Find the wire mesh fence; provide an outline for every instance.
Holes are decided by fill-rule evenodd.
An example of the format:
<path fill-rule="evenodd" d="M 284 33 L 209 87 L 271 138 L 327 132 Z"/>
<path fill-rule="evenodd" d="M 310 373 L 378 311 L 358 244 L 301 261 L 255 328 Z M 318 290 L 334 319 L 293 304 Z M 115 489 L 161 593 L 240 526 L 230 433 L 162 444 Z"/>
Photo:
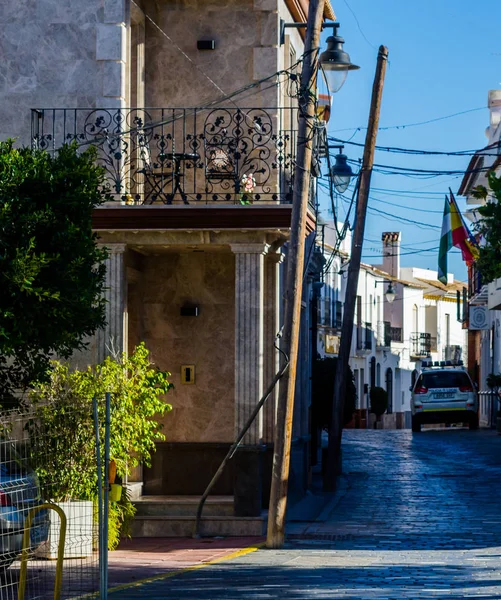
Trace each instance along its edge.
<path fill-rule="evenodd" d="M 2 413 L 0 417 L 0 600 L 66 598 L 97 596 L 99 588 L 99 548 L 97 494 L 97 469 L 95 436 L 94 427 L 80 427 L 79 423 L 92 423 L 92 403 L 86 409 L 82 406 L 67 407 L 59 415 L 50 405 L 25 412 Z M 83 415 L 82 410 L 90 411 L 90 415 Z"/>

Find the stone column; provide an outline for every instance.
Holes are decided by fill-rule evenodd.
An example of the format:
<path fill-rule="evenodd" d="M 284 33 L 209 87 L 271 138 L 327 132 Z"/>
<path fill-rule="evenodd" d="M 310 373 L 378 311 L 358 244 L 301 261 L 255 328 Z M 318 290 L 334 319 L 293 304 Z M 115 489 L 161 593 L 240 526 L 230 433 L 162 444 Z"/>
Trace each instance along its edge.
<path fill-rule="evenodd" d="M 98 363 L 106 357 L 116 352 L 127 352 L 127 286 L 124 256 L 126 244 L 106 244 L 109 254 L 106 262 L 106 286 L 105 293 L 106 305 L 105 312 L 106 324 L 103 329 L 98 330 L 97 339 L 97 349 Z"/>
<path fill-rule="evenodd" d="M 104 0 L 103 22 L 97 25 L 96 52 L 96 60 L 102 65 L 102 95 L 96 99 L 97 108 L 123 108 L 126 103 L 126 67 L 127 45 L 127 28 L 126 23 L 128 19 L 126 11 L 126 5 L 124 0 Z"/>
<path fill-rule="evenodd" d="M 274 346 L 278 343 L 276 337 L 281 325 L 280 314 L 280 266 L 285 256 L 279 252 L 271 252 L 265 258 L 264 316 L 264 389 L 267 389 L 280 367 L 280 355 Z M 276 411 L 278 392 L 278 383 L 274 391 L 264 406 L 264 432 L 263 441 L 271 445 L 274 441 L 276 418 Z"/>
<path fill-rule="evenodd" d="M 235 434 L 239 433 L 263 393 L 263 377 L 264 355 L 263 351 L 264 329 L 264 256 L 269 248 L 267 244 L 257 243 L 255 244 L 234 244 L 230 247 L 235 254 L 235 299 L 236 303 L 235 318 Z M 261 444 L 263 439 L 263 417 L 261 411 L 243 440 L 244 444 L 257 445 Z"/>

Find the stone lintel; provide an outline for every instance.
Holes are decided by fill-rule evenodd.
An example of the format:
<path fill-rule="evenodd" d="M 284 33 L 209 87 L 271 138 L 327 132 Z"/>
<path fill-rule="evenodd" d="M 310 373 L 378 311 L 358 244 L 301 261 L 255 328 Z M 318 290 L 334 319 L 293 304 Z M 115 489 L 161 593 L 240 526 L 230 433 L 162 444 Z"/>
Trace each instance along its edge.
<path fill-rule="evenodd" d="M 238 254 L 259 254 L 266 255 L 271 245 L 264 243 L 251 243 L 243 244 L 237 243 L 239 244 L 231 244 L 231 249 L 233 253 Z"/>
<path fill-rule="evenodd" d="M 152 250 L 156 247 L 173 247 L 192 246 L 200 246 L 209 251 L 211 245 L 217 249 L 232 252 L 232 246 L 240 245 L 244 246 L 253 245 L 263 246 L 268 244 L 274 248 L 282 245 L 288 238 L 287 232 L 280 230 L 271 230 L 255 232 L 251 231 L 246 232 L 238 231 L 205 231 L 197 230 L 191 231 L 187 230 L 181 231 L 150 231 L 140 230 L 116 231 L 111 229 L 99 231 L 99 242 L 103 245 L 115 243 L 122 243 L 134 249 L 142 246 L 145 251 Z"/>

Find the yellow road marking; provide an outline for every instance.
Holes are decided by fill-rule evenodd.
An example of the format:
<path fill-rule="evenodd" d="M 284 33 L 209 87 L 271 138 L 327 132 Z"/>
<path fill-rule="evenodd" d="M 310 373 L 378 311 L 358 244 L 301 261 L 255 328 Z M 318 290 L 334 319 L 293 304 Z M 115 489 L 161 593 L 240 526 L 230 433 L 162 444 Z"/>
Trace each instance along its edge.
<path fill-rule="evenodd" d="M 108 589 L 108 592 L 111 593 L 136 587 L 149 583 L 164 580 L 178 575 L 184 573 L 201 569 L 202 568 L 241 557 L 256 551 L 264 546 L 264 543 L 262 543 L 239 550 L 227 555 L 202 563 L 181 569 L 139 580 L 131 583 L 119 585 Z M 89 598 L 92 596 L 86 596 Z"/>

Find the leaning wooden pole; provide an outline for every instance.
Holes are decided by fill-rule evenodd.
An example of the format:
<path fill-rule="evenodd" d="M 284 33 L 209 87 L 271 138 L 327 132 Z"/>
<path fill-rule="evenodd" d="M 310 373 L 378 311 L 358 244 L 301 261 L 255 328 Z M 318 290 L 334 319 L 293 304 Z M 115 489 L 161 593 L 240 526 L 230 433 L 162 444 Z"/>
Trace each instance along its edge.
<path fill-rule="evenodd" d="M 318 55 L 325 0 L 310 0 L 301 78 L 301 89 L 299 101 L 299 116 L 290 239 L 288 246 L 282 346 L 290 361 L 289 369 L 280 382 L 277 409 L 277 417 L 268 522 L 267 540 L 266 544 L 268 548 L 282 548 L 285 538 L 285 524 L 293 414 L 301 307 L 307 211 L 310 189 L 310 172 L 312 157 L 315 110 L 315 91 L 318 62 Z"/>
<path fill-rule="evenodd" d="M 344 305 L 344 311 L 339 352 L 337 360 L 332 408 L 332 415 L 329 430 L 329 441 L 323 482 L 325 491 L 334 491 L 336 486 L 336 478 L 341 470 L 341 443 L 344 413 L 344 404 L 353 331 L 357 291 L 370 186 L 371 177 L 373 166 L 385 75 L 388 56 L 388 49 L 384 46 L 380 46 L 379 50 L 375 77 L 373 85 L 369 119 L 362 165 L 360 176 L 355 225 L 352 243 Z"/>

